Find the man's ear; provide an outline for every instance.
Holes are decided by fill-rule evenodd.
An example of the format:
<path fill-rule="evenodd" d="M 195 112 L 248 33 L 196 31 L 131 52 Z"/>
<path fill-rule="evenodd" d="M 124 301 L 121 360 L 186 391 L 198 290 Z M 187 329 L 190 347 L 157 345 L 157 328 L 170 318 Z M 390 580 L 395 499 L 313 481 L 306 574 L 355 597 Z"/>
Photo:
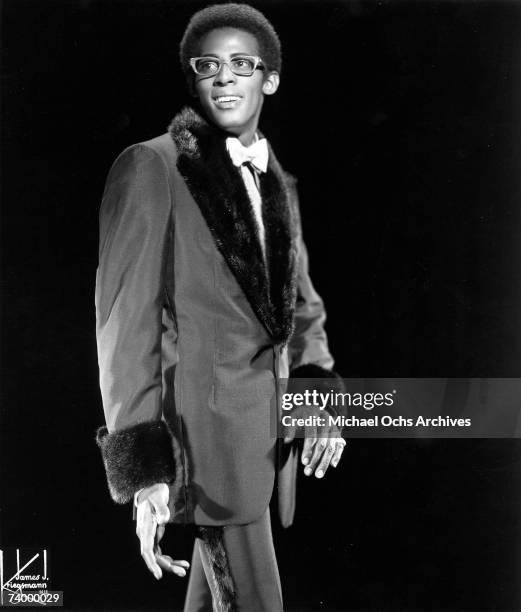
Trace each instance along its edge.
<path fill-rule="evenodd" d="M 267 75 L 263 83 L 262 90 L 263 94 L 267 95 L 271 95 L 275 93 L 279 87 L 280 79 L 278 72 L 274 71 L 270 71 Z"/>

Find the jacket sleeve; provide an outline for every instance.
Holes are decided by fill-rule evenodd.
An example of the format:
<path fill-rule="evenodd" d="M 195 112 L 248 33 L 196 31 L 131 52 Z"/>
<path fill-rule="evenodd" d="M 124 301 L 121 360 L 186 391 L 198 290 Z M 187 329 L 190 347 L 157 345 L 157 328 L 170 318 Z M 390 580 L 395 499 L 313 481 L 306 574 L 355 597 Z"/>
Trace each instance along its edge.
<path fill-rule="evenodd" d="M 160 155 L 145 145 L 134 145 L 120 155 L 109 172 L 100 212 L 100 236 L 99 263 L 96 279 L 96 329 L 100 382 L 106 425 L 98 430 L 97 439 L 105 466 L 109 489 L 114 500 L 119 503 L 130 501 L 137 490 L 157 482 L 172 482 L 175 474 L 171 434 L 162 418 L 162 380 L 161 357 L 162 315 L 166 298 L 165 275 L 172 228 L 171 195 L 167 169 Z"/>

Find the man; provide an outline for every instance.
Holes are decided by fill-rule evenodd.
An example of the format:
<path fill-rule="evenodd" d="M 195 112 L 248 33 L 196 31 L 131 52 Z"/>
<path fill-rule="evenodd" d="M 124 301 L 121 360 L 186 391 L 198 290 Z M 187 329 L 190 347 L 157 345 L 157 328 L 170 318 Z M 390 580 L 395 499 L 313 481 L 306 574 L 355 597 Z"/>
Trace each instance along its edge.
<path fill-rule="evenodd" d="M 256 132 L 264 99 L 278 91 L 281 61 L 280 42 L 271 24 L 256 10 L 246 5 L 229 4 L 207 7 L 193 16 L 182 39 L 179 56 L 196 104 L 175 116 L 167 134 L 124 150 L 110 171 L 100 212 L 100 248 L 96 298 L 100 382 L 107 425 L 97 433 L 112 497 L 120 504 L 135 499 L 142 556 L 157 579 L 165 569 L 183 577 L 189 564 L 162 554 L 157 544 L 167 522 L 198 525 L 185 610 L 282 610 L 282 598 L 270 527 L 269 504 L 277 472 L 280 516 L 284 525 L 290 525 L 294 507 L 296 448 L 292 441 L 279 445 L 270 430 L 270 403 L 277 397 L 279 380 L 289 376 L 326 379 L 327 389 L 339 387 L 323 326 L 325 318 L 324 308 L 309 279 L 306 251 L 301 237 L 295 181 L 283 171 L 266 140 Z M 340 437 L 306 438 L 302 454 L 306 474 L 322 477 L 330 464 L 337 465 L 345 443 Z"/>

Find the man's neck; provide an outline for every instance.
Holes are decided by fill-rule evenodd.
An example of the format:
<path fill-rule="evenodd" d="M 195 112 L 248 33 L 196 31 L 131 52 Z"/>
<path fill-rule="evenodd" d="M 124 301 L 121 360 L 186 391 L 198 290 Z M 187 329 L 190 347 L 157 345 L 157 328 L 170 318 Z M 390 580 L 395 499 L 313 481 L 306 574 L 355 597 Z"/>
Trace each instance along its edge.
<path fill-rule="evenodd" d="M 245 139 L 244 139 L 240 136 L 237 137 L 243 146 L 249 147 L 251 145 L 258 141 L 259 139 L 257 132 L 254 132 L 253 136 L 251 138 Z"/>
<path fill-rule="evenodd" d="M 255 120 L 250 122 L 246 127 L 245 125 L 241 131 L 239 127 L 239 129 L 230 131 L 230 135 L 238 138 L 242 145 L 247 147 L 251 145 L 258 140 L 257 132 L 258 122 L 259 121 Z"/>
<path fill-rule="evenodd" d="M 249 146 L 251 145 L 258 140 L 258 137 L 256 132 L 256 128 L 250 130 L 248 130 L 242 134 L 236 136 L 239 140 L 244 146 Z"/>

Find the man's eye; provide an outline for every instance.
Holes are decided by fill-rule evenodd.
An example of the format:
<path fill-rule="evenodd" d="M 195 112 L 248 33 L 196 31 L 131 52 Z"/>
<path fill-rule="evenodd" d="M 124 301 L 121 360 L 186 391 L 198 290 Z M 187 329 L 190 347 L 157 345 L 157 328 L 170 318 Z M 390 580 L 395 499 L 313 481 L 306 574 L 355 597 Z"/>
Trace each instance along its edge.
<path fill-rule="evenodd" d="M 236 68 L 243 69 L 251 70 L 253 66 L 253 65 L 250 59 L 246 58 L 237 58 L 233 60 L 233 64 Z"/>
<path fill-rule="evenodd" d="M 218 70 L 218 64 L 216 61 L 212 60 L 202 60 L 198 62 L 197 67 L 198 71 L 205 73 L 214 72 Z"/>

